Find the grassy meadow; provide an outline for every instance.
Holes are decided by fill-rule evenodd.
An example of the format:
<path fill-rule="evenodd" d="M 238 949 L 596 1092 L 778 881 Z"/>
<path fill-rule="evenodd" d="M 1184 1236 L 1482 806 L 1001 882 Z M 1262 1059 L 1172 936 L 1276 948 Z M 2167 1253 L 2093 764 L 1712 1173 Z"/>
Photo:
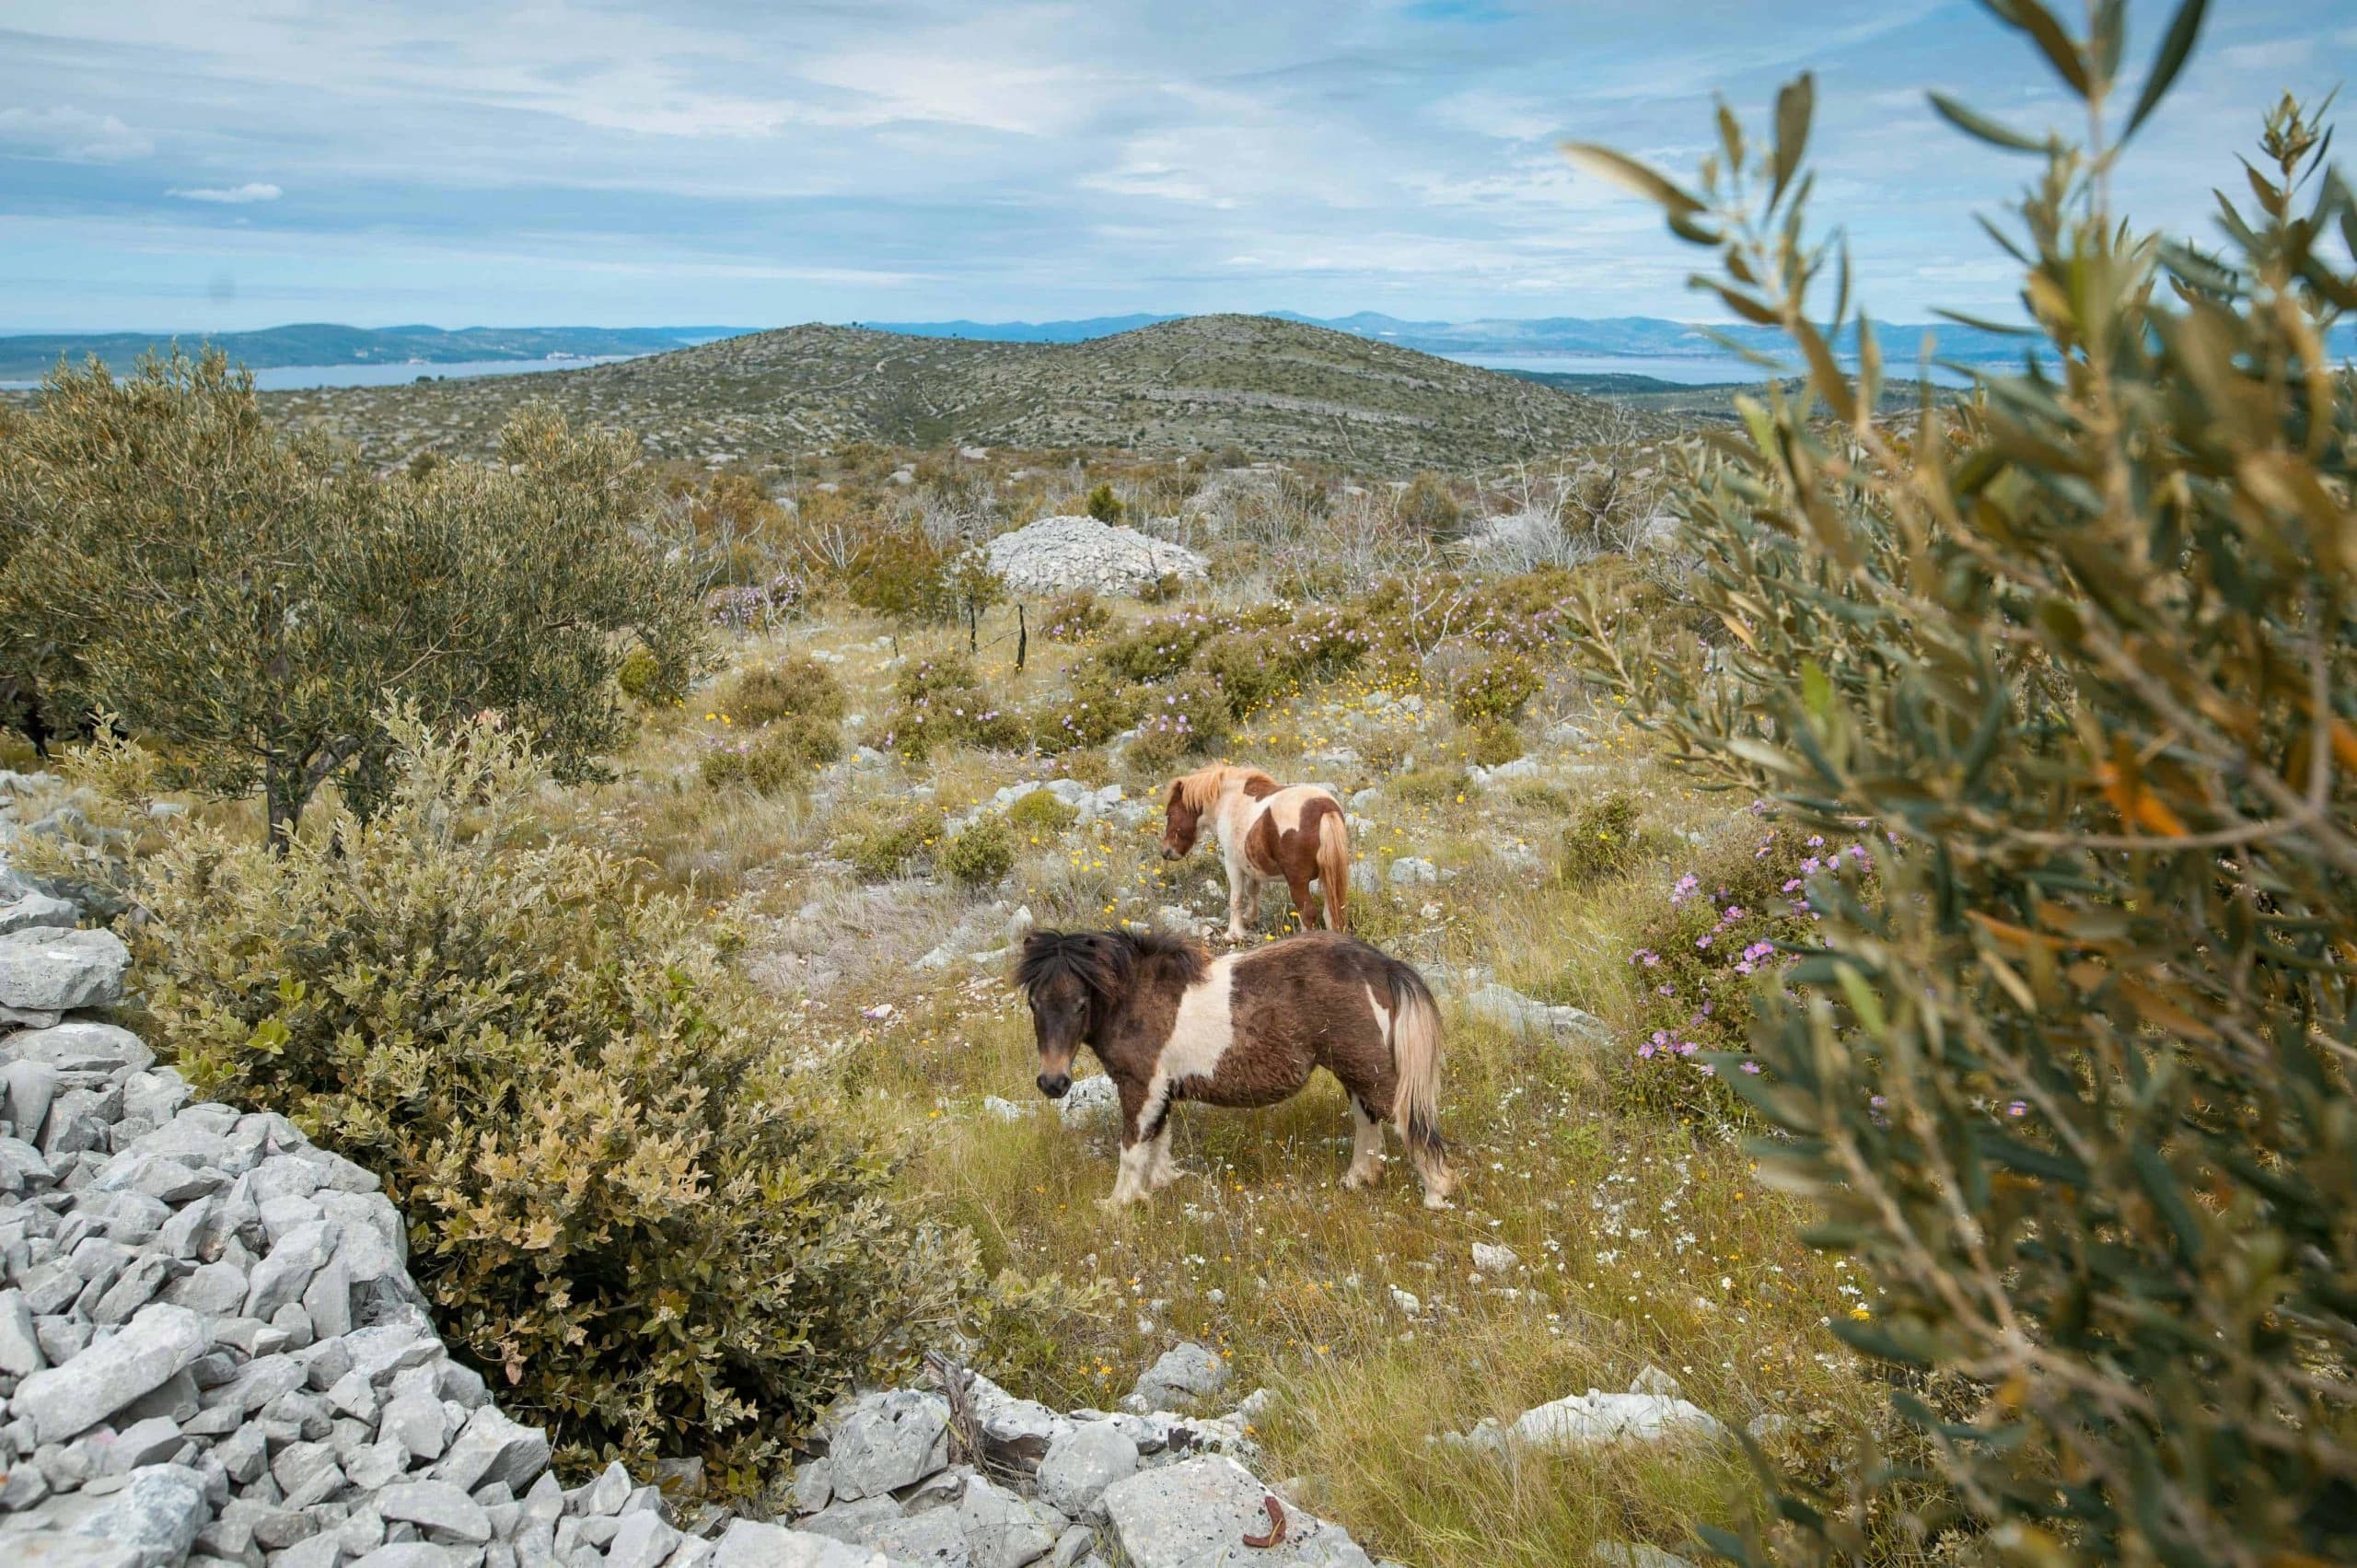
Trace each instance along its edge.
<path fill-rule="evenodd" d="M 708 688 L 650 718 L 615 782 L 568 797 L 575 824 L 643 858 L 654 877 L 702 898 L 743 933 L 749 970 L 916 1150 L 904 1179 L 907 1203 L 971 1228 L 991 1267 L 1069 1287 L 1039 1310 L 994 1318 L 975 1360 L 1009 1388 L 1062 1407 L 1112 1404 L 1146 1362 L 1181 1337 L 1214 1344 L 1234 1360 L 1237 1391 L 1268 1386 L 1264 1469 L 1380 1553 L 1419 1565 L 1567 1562 L 1612 1539 L 1679 1546 L 1689 1524 L 1748 1505 L 1750 1474 L 1735 1445 L 1525 1457 L 1513 1465 L 1431 1439 L 1591 1388 L 1618 1390 L 1652 1365 L 1733 1429 L 1771 1415 L 1770 1448 L 1805 1465 L 1820 1438 L 1879 1421 L 1885 1397 L 1821 1325 L 1866 1307 L 1847 1269 L 1801 1243 L 1802 1207 L 1760 1186 L 1722 1101 L 1662 1092 L 1661 1076 L 1696 1068 L 1638 1058 L 1644 970 L 1631 960 L 1666 912 L 1680 872 L 1757 835 L 1747 804 L 1693 788 L 1558 668 L 1521 724 L 1535 772 L 1481 787 L 1461 772 L 1471 739 L 1436 693 L 1386 690 L 1365 676 L 1310 688 L 1241 726 L 1221 756 L 1374 796 L 1358 807 L 1354 928 L 1421 965 L 1483 966 L 1528 996 L 1582 1007 L 1612 1026 L 1613 1045 L 1522 1034 L 1451 1005 L 1444 1121 L 1462 1185 L 1452 1211 L 1425 1213 L 1396 1143 L 1377 1190 L 1344 1192 L 1349 1111 L 1332 1081 L 1264 1113 L 1185 1108 L 1177 1120 L 1182 1181 L 1147 1203 L 1108 1215 L 1114 1135 L 1070 1131 L 1034 1087 L 1030 1025 L 1005 982 L 1009 919 L 1026 908 L 1041 926 L 1085 928 L 1175 918 L 1215 933 L 1226 903 L 1215 851 L 1173 865 L 1159 857 L 1160 818 L 1025 830 L 1012 871 L 981 889 L 927 876 L 864 883 L 842 856 L 845 838 L 923 798 L 954 817 L 1056 763 L 958 748 L 916 763 L 839 761 L 807 791 L 770 796 L 702 784 L 700 760 L 737 730 Z M 839 613 L 728 648 L 734 671 L 814 654 L 843 680 L 853 721 L 888 703 L 895 665 L 963 648 L 964 632 L 912 633 Z M 1620 794 L 1640 807 L 1628 871 L 1580 885 L 1561 874 L 1567 826 L 1582 802 Z M 1051 694 L 1090 647 L 1033 640 L 1022 672 L 991 619 L 976 669 L 1008 702 Z M 1063 763 L 1151 804 L 1161 778 L 1123 775 L 1092 751 Z M 1434 862 L 1441 880 L 1392 887 L 1380 869 L 1402 854 Z M 1264 899 L 1259 941 L 1277 940 L 1295 920 L 1280 887 Z M 1483 1241 L 1513 1249 L 1513 1268 L 1484 1275 L 1470 1250 Z M 1126 606 L 1096 642 L 1152 611 Z M 915 961 L 946 947 L 958 956 L 937 969 Z"/>

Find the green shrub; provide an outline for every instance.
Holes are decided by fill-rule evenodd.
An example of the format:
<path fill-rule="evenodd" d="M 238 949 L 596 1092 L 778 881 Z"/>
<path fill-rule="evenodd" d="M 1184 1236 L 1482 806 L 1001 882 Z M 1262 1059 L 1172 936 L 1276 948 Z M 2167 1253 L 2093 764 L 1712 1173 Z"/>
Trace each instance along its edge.
<path fill-rule="evenodd" d="M 686 566 L 644 527 L 652 497 L 633 436 L 577 432 L 545 411 L 521 412 L 501 434 L 497 463 L 442 462 L 423 477 L 381 479 L 319 439 L 290 436 L 260 409 L 250 380 L 216 353 L 149 360 L 120 380 L 98 366 L 52 374 L 0 455 L 0 669 L 37 676 L 46 703 L 61 714 L 107 710 L 180 761 L 192 783 L 226 796 L 261 790 L 269 835 L 289 836 L 319 788 L 331 778 L 364 803 L 381 787 L 388 740 L 377 720 L 389 692 L 447 723 L 490 709 L 528 735 L 561 778 L 589 778 L 633 726 L 621 702 L 620 666 L 633 646 L 656 659 L 646 691 L 679 691 L 706 659 L 706 634 Z"/>
<path fill-rule="evenodd" d="M 1427 538 L 1445 540 L 1457 539 L 1463 534 L 1464 511 L 1442 476 L 1428 471 L 1417 473 L 1399 496 L 1398 514 L 1401 523 Z"/>
<path fill-rule="evenodd" d="M 1016 716 L 999 710 L 970 661 L 958 654 L 916 661 L 905 668 L 896 684 L 896 704 L 875 730 L 872 744 L 920 762 L 946 745 L 966 745 L 986 749 L 1014 749 L 1026 743 L 1026 727 Z"/>
<path fill-rule="evenodd" d="M 1557 875 L 1568 886 L 1583 887 L 1629 872 L 1643 855 L 1645 842 L 1639 826 L 1639 808 L 1633 797 L 1617 792 L 1584 805 L 1564 831 Z M 1515 798 L 1520 803 L 1568 810 L 1570 800 L 1553 786 L 1534 784 L 1516 790 Z"/>
<path fill-rule="evenodd" d="M 1137 734 L 1125 749 L 1124 760 L 1132 772 L 1160 778 L 1175 771 L 1181 761 L 1214 752 L 1229 735 L 1232 722 L 1226 699 L 1213 680 L 1202 674 L 1190 674 L 1144 693 Z"/>
<path fill-rule="evenodd" d="M 668 664 L 647 646 L 637 644 L 623 656 L 616 670 L 617 684 L 626 696 L 648 707 L 668 707 L 677 705 L 686 695 L 685 666 Z"/>
<path fill-rule="evenodd" d="M 1227 627 L 1224 621 L 1201 612 L 1185 612 L 1144 621 L 1126 633 L 1101 645 L 1095 656 L 1097 665 L 1115 679 L 1127 682 L 1150 682 L 1167 679 L 1190 667 L 1200 646 Z"/>
<path fill-rule="evenodd" d="M 1295 686 L 1295 676 L 1282 660 L 1273 656 L 1265 635 L 1234 632 L 1213 639 L 1205 644 L 1194 662 L 1218 684 L 1233 717 L 1241 721 L 1286 695 Z"/>
<path fill-rule="evenodd" d="M 1111 621 L 1111 610 L 1090 590 L 1083 588 L 1062 594 L 1051 600 L 1039 616 L 1039 634 L 1050 641 L 1063 643 L 1083 643 L 1092 640 L 1105 630 Z"/>
<path fill-rule="evenodd" d="M 921 528 L 909 528 L 876 533 L 861 545 L 843 579 L 844 590 L 854 604 L 876 614 L 909 624 L 961 623 L 970 612 L 989 607 L 1004 598 L 1004 588 L 977 551 L 938 546 Z"/>
<path fill-rule="evenodd" d="M 1429 764 L 1392 778 L 1385 787 L 1387 792 L 1402 801 L 1412 804 L 1434 805 L 1452 803 L 1469 787 L 1470 780 L 1462 768 L 1451 763 Z"/>
<path fill-rule="evenodd" d="M 1004 814 L 1012 829 L 1027 835 L 1055 836 L 1062 833 L 1078 819 L 1079 811 L 1042 788 L 1021 796 Z"/>
<path fill-rule="evenodd" d="M 985 814 L 948 839 L 939 857 L 942 871 L 964 886 L 979 887 L 996 882 L 1013 867 L 1016 852 L 1016 836 L 1004 815 Z"/>
<path fill-rule="evenodd" d="M 1085 502 L 1085 509 L 1087 516 L 1108 525 L 1118 525 L 1122 522 L 1126 510 L 1122 503 L 1115 494 L 1109 483 L 1099 483 L 1089 492 Z"/>
<path fill-rule="evenodd" d="M 762 795 L 778 794 L 802 783 L 815 768 L 836 760 L 842 754 L 840 732 L 831 725 L 800 714 L 790 714 L 749 732 L 714 738 L 700 763 L 700 775 L 707 786 L 717 789 L 738 784 Z"/>
<path fill-rule="evenodd" d="M 797 655 L 747 668 L 726 681 L 712 695 L 713 711 L 727 715 L 737 727 L 761 726 L 789 715 L 804 717 L 832 726 L 840 724 L 847 709 L 847 697 L 841 681 L 825 664 L 810 656 Z"/>
<path fill-rule="evenodd" d="M 1541 679 L 1527 656 L 1508 651 L 1492 656 L 1468 672 L 1458 682 L 1451 697 L 1452 711 L 1462 723 L 1476 724 L 1492 720 L 1518 720 L 1532 697 L 1542 688 Z"/>
<path fill-rule="evenodd" d="M 735 938 L 698 909 L 644 891 L 626 860 L 545 835 L 532 810 L 541 772 L 514 735 L 480 724 L 446 741 L 397 718 L 395 769 L 383 809 L 366 822 L 340 809 L 329 830 L 296 834 L 281 856 L 191 823 L 133 870 L 143 920 L 128 928 L 158 1044 L 202 1091 L 244 1109 L 280 1111 L 380 1177 L 412 1227 L 411 1268 L 446 1340 L 489 1376 L 508 1411 L 550 1426 L 570 1466 L 617 1452 L 644 1469 L 661 1454 L 697 1454 L 724 1492 L 757 1487 L 787 1437 L 853 1380 L 891 1372 L 945 1328 L 976 1269 L 970 1242 L 904 1221 L 890 1191 L 898 1152 L 824 1082 L 794 1072 L 776 1008 L 734 964 Z"/>
<path fill-rule="evenodd" d="M 1517 761 L 1526 755 L 1526 746 L 1520 733 L 1512 723 L 1492 719 L 1475 725 L 1471 732 L 1469 754 L 1471 761 L 1482 766 L 1494 768 Z"/>
<path fill-rule="evenodd" d="M 1027 722 L 1032 743 L 1045 753 L 1061 754 L 1102 745 L 1134 724 L 1144 692 L 1139 688 L 1120 681 L 1100 668 L 1086 668 L 1077 672 L 1068 693 L 1041 702 L 1031 712 Z"/>
<path fill-rule="evenodd" d="M 928 855 L 939 842 L 944 829 L 939 812 L 928 807 L 906 811 L 888 820 L 847 837 L 836 848 L 862 880 L 871 882 L 890 880 L 910 874 L 921 859 Z"/>
<path fill-rule="evenodd" d="M 1658 183 L 1678 233 L 1726 247 L 1719 303 L 1783 328 L 1810 368 L 1805 397 L 1751 400 L 1719 466 L 1677 500 L 1699 610 L 1736 632 L 1708 672 L 1646 642 L 1625 620 L 1585 649 L 1590 667 L 1713 781 L 1771 794 L 1790 833 L 1871 844 L 1881 885 L 1809 882 L 1818 938 L 1759 1001 L 1758 1075 L 1733 1082 L 1785 1136 L 1757 1144 L 1763 1179 L 1819 1198 L 1818 1244 L 1856 1258 L 1877 1293 L 1831 1326 L 1886 1372 L 1916 1446 L 1856 1454 L 1830 1487 L 1786 1492 L 1726 1552 L 1756 1561 L 1853 1562 L 1939 1547 L 2020 1563 L 2289 1564 L 2357 1561 L 2357 610 L 2349 548 L 2357 392 L 2323 342 L 2357 296 L 2357 202 L 2322 161 L 2323 130 L 2288 98 L 2273 111 L 2212 252 L 2144 235 L 2109 206 L 2120 151 L 2109 130 L 2121 11 L 2098 5 L 2086 40 L 2026 5 L 2003 7 L 2084 99 L 2067 132 L 2028 136 L 1955 110 L 1950 120 L 2038 153 L 2044 166 L 2010 227 L 2040 366 L 1887 425 L 1871 333 L 1853 377 L 1832 351 L 1858 327 L 1814 280 L 1822 256 L 1802 211 L 1809 81 L 1785 88 L 1772 137 L 1747 153 L 1733 119 L 1698 194 Z M 2135 118 L 2173 75 L 2193 33 L 2176 26 Z"/>

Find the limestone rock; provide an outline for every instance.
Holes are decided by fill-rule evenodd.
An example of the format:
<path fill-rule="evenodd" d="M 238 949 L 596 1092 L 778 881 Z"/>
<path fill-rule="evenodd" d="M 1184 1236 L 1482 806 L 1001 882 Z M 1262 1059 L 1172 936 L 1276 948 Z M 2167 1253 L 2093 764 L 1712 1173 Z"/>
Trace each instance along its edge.
<path fill-rule="evenodd" d="M 121 939 L 105 930 L 61 930 L 50 927 L 31 927 L 0 935 L 0 1006 L 26 1012 L 68 1012 L 82 1008 L 110 1005 L 120 1001 L 130 954 Z"/>
<path fill-rule="evenodd" d="M 957 1523 L 970 1551 L 973 1568 L 1022 1568 L 1050 1552 L 1067 1526 L 1062 1516 L 979 1477 L 968 1482 L 957 1510 Z"/>
<path fill-rule="evenodd" d="M 1286 1508 L 1285 1539 L 1265 1551 L 1244 1548 L 1242 1536 L 1266 1534 L 1271 1527 L 1262 1503 L 1269 1492 L 1245 1469 L 1225 1457 L 1211 1456 L 1143 1471 L 1109 1488 L 1103 1498 L 1115 1539 L 1132 1568 L 1209 1568 L 1249 1558 L 1254 1563 L 1318 1565 L 1321 1568 L 1373 1568 L 1370 1561 L 1343 1530 L 1297 1509 Z"/>
<path fill-rule="evenodd" d="M 709 1568 L 890 1568 L 882 1552 L 819 1535 L 740 1518 L 730 1525 L 718 1542 Z"/>
<path fill-rule="evenodd" d="M 837 1497 L 855 1501 L 914 1483 L 947 1466 L 947 1404 L 935 1394 L 902 1390 L 863 1397 L 836 1426 L 830 1449 L 832 1487 Z"/>
<path fill-rule="evenodd" d="M 1037 1475 L 1040 1500 L 1070 1517 L 1081 1517 L 1095 1506 L 1109 1486 L 1136 1472 L 1140 1459 L 1136 1444 L 1110 1419 L 1084 1423 L 1051 1446 Z"/>
<path fill-rule="evenodd" d="M 203 1475 L 192 1469 L 175 1465 L 157 1465 L 133 1471 L 123 1486 L 79 1521 L 75 1532 L 133 1550 L 145 1568 L 163 1568 L 181 1562 L 211 1513 Z"/>
<path fill-rule="evenodd" d="M 1163 1410 L 1182 1411 L 1192 1408 L 1197 1401 L 1216 1396 L 1227 1385 L 1230 1370 L 1218 1353 L 1207 1346 L 1185 1342 L 1166 1353 L 1139 1378 L 1131 1394 L 1139 1413 Z"/>
<path fill-rule="evenodd" d="M 189 1309 L 156 1302 L 145 1307 L 112 1338 L 95 1345 L 64 1365 L 33 1374 L 19 1386 L 12 1409 L 32 1420 L 38 1440 L 45 1443 L 67 1440 L 161 1386 L 203 1353 L 211 1342 L 203 1319 Z"/>

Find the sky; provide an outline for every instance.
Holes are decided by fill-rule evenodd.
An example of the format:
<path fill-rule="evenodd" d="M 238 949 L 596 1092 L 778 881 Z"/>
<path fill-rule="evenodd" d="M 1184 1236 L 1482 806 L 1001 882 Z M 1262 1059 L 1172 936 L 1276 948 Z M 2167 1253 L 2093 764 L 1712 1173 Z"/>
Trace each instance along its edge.
<path fill-rule="evenodd" d="M 1605 141 L 1684 175 L 1707 151 L 1715 93 L 1759 124 L 1779 84 L 1804 68 L 1818 75 L 1818 221 L 1851 235 L 1863 296 L 1883 320 L 1922 319 L 1931 307 L 2000 309 L 2014 295 L 2010 271 L 1970 219 L 2009 199 L 2028 167 L 1946 130 L 1923 105 L 1932 87 L 2025 127 L 2073 123 L 2050 70 L 1971 0 L 1130 0 L 1000 4 L 988 0 L 0 0 L 0 331 L 228 331 L 304 320 L 374 325 L 779 325 L 806 320 L 1046 319 L 1122 313 L 1288 309 L 1325 317 L 1370 310 L 1419 319 L 1620 315 L 1718 318 L 1683 281 L 1706 257 L 1666 237 L 1652 208 L 1570 167 L 1556 149 L 1566 137 Z M 2120 203 L 2142 225 L 2206 236 L 2212 198 L 2281 91 L 2319 97 L 2357 75 L 2357 7 L 2343 0 L 2213 0 L 2202 51 L 2129 156 Z M 2131 54 L 2140 73 L 2166 11 L 2132 5 Z"/>

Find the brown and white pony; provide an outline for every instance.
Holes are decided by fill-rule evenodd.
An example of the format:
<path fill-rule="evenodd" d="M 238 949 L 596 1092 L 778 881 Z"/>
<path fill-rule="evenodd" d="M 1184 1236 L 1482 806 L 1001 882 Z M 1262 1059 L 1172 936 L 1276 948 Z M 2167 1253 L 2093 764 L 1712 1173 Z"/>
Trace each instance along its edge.
<path fill-rule="evenodd" d="M 1221 764 L 1178 778 L 1169 787 L 1162 854 L 1167 860 L 1182 859 L 1195 846 L 1202 819 L 1208 815 L 1220 843 L 1229 888 L 1228 940 L 1240 942 L 1259 918 L 1261 883 L 1281 879 L 1286 882 L 1305 930 L 1320 924 L 1320 900 L 1309 890 L 1314 879 L 1324 895 L 1323 923 L 1329 930 L 1346 931 L 1350 850 L 1344 813 L 1331 794 L 1315 785 L 1281 786 L 1268 773 L 1253 769 Z"/>
<path fill-rule="evenodd" d="M 1070 1090 L 1074 1055 L 1086 1044 L 1119 1091 L 1122 1117 L 1120 1168 L 1107 1207 L 1119 1207 L 1168 1184 L 1177 1175 L 1170 1157 L 1170 1111 L 1182 1099 L 1225 1107 L 1261 1107 L 1289 1098 L 1322 1066 L 1339 1079 L 1351 1098 L 1356 1138 L 1344 1185 L 1356 1189 L 1376 1179 L 1382 1161 L 1386 1121 L 1397 1127 L 1420 1178 L 1427 1208 L 1444 1208 L 1453 1186 L 1437 1126 L 1442 1047 L 1441 1021 L 1431 992 L 1415 970 L 1350 935 L 1318 931 L 1215 958 L 1196 942 L 1163 934 L 1034 932 L 1025 940 L 1015 976 L 1032 1010 L 1039 1060 L 1039 1088 L 1052 1099 Z"/>

